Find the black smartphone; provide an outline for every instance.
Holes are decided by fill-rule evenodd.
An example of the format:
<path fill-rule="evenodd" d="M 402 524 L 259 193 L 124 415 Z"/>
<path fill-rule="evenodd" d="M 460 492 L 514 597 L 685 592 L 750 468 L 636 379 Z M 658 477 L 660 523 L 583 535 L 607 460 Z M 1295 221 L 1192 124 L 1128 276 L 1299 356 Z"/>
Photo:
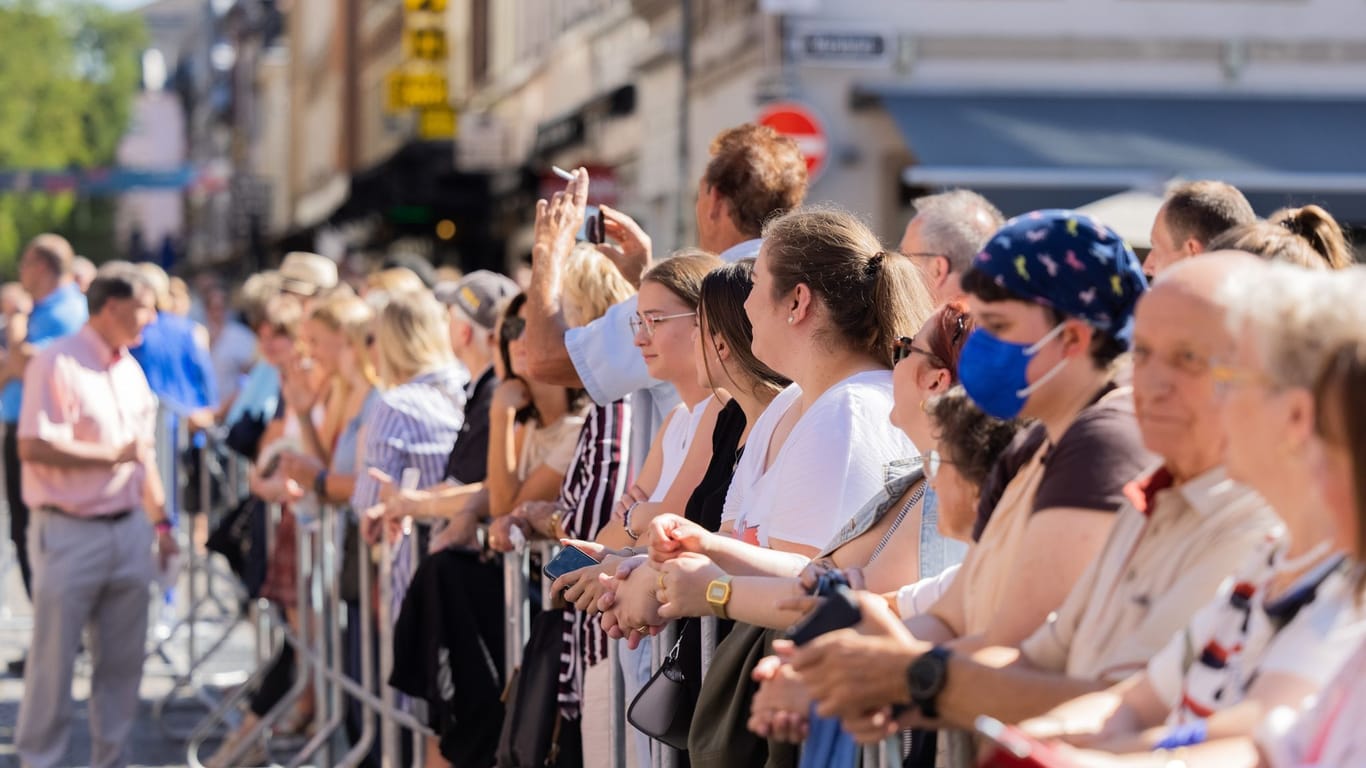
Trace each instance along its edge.
<path fill-rule="evenodd" d="M 787 635 L 796 645 L 800 646 L 823 634 L 857 625 L 861 620 L 861 611 L 852 591 L 844 584 L 834 584 L 829 588 L 822 601 L 814 610 L 795 624 L 788 630 Z"/>
<path fill-rule="evenodd" d="M 590 566 L 597 565 L 598 561 L 572 545 L 566 545 L 543 568 L 543 573 L 545 577 L 553 581 L 563 575 Z"/>

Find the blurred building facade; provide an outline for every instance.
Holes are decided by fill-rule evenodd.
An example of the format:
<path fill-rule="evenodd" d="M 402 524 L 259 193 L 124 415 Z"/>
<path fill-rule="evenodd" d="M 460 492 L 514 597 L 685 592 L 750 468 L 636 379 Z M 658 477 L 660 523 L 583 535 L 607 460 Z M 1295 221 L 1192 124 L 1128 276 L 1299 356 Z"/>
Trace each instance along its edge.
<path fill-rule="evenodd" d="M 588 166 L 595 200 L 622 208 L 642 222 L 662 252 L 693 241 L 692 205 L 711 136 L 779 101 L 800 103 L 819 119 L 824 160 L 808 199 L 835 202 L 863 215 L 885 239 L 896 242 L 914 196 L 946 186 L 978 187 L 1010 214 L 1045 204 L 1075 205 L 1133 188 L 1157 194 L 1172 177 L 1219 176 L 1245 187 L 1262 213 L 1289 201 L 1319 200 L 1346 221 L 1366 224 L 1366 155 L 1353 151 L 1352 129 L 1366 120 L 1366 7 L 1355 0 L 410 0 L 225 0 L 227 7 L 202 11 L 206 66 L 211 83 L 226 82 L 226 96 L 209 86 L 186 112 L 192 160 L 224 163 L 231 181 L 225 189 L 191 198 L 187 215 L 200 253 L 266 264 L 287 248 L 311 248 L 338 257 L 410 249 L 454 266 L 510 268 L 529 253 L 532 204 L 561 186 L 549 167 Z M 450 127 L 394 100 L 441 98 L 456 114 Z M 394 90 L 394 72 L 413 71 L 417 57 L 423 88 L 439 82 L 441 90 Z M 413 38 L 414 18 L 441 34 Z"/>

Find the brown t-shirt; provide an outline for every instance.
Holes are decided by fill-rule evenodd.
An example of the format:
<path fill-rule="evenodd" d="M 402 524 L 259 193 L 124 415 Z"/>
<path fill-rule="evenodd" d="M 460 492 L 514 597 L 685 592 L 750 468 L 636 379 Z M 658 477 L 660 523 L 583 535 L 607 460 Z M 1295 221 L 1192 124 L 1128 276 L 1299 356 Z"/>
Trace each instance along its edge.
<path fill-rule="evenodd" d="M 1115 513 L 1126 500 L 1122 488 L 1157 461 L 1143 445 L 1135 415 L 1132 397 L 1128 390 L 1112 383 L 1099 393 L 1091 405 L 1081 411 L 1056 444 L 1050 447 L 1044 459 L 1046 470 L 1034 497 L 1033 511 L 1063 507 Z M 1021 431 L 1006 449 L 983 484 L 973 539 L 979 538 L 1006 486 L 1047 437 L 1044 426 L 1037 423 Z"/>

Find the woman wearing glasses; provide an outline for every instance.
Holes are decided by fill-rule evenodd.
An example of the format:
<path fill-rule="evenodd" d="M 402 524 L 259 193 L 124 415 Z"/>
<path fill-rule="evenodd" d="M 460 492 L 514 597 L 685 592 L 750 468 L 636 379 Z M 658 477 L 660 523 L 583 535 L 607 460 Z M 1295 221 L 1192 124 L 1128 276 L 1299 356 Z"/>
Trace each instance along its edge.
<path fill-rule="evenodd" d="M 733 577 L 728 613 L 731 618 L 775 629 L 785 628 L 800 617 L 800 612 L 785 605 L 786 599 L 806 594 L 819 573 L 833 568 L 863 568 L 868 590 L 891 592 L 906 584 L 936 576 L 961 559 L 965 546 L 944 536 L 938 528 L 938 501 L 919 456 L 910 454 L 885 465 L 885 484 L 822 549 L 820 555 L 797 576 L 754 575 Z M 960 302 L 942 306 L 924 323 L 914 337 L 899 337 L 896 343 L 890 422 L 917 446 L 935 447 L 938 433 L 928 414 L 929 403 L 956 383 L 956 361 L 973 323 Z M 699 616 L 711 613 L 704 594 L 708 583 L 724 574 L 718 566 L 689 568 L 680 565 L 663 566 L 665 590 L 670 603 L 664 610 L 666 616 Z M 895 552 L 896 557 L 874 558 L 874 553 Z"/>

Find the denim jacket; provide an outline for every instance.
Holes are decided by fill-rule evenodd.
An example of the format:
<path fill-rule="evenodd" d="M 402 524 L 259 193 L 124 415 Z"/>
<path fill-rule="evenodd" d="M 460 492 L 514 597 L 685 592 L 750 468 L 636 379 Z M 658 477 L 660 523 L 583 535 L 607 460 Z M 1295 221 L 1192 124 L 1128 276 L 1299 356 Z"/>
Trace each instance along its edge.
<path fill-rule="evenodd" d="M 837 549 L 877 525 L 884 515 L 893 510 L 909 488 L 925 477 L 921 459 L 919 456 L 896 460 L 884 465 L 884 489 L 871 499 L 844 525 L 816 559 L 826 558 Z M 922 509 L 919 551 L 920 579 L 938 575 L 951 565 L 961 562 L 967 548 L 965 544 L 943 537 L 937 530 L 937 497 L 927 487 Z"/>

